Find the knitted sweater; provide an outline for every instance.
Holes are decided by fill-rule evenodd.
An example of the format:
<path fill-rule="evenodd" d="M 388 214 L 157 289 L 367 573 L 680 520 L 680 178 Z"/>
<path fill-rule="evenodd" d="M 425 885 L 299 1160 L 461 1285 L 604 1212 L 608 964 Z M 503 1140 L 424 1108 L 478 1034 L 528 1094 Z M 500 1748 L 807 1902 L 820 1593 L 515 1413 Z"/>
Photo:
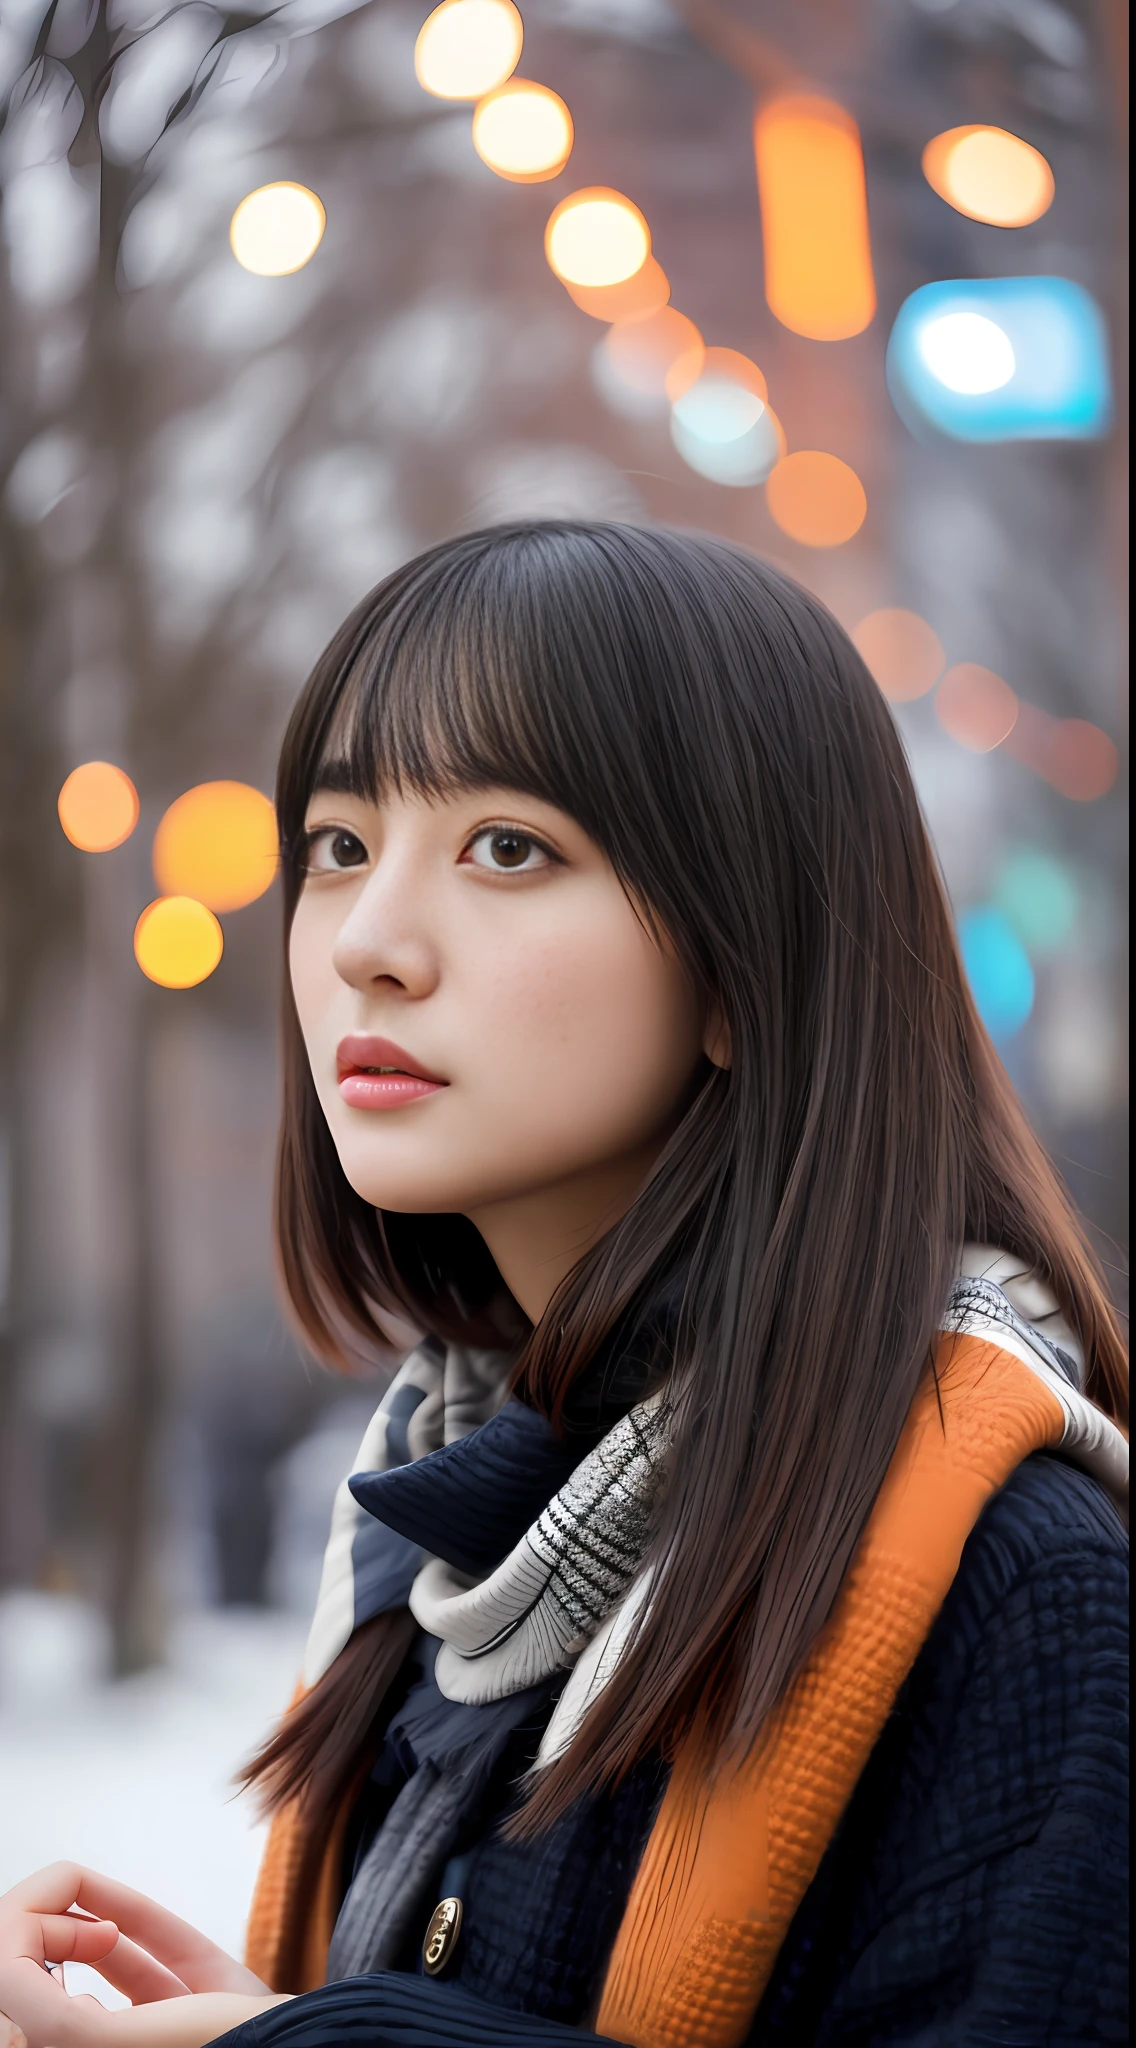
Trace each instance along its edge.
<path fill-rule="evenodd" d="M 965 1548 L 958 1575 L 791 1928 L 749 2038 L 750 2048 L 815 2042 L 818 2048 L 950 2048 L 1007 2042 L 1030 2048 L 1126 2040 L 1126 1540 L 1115 1512 L 1095 1483 L 1054 1458 L 1031 1457 L 983 1512 Z M 585 2029 L 658 1796 L 658 1773 L 645 1772 L 612 1801 L 570 1817 L 542 1844 L 522 1847 L 487 1840 L 468 1875 L 463 1938 L 447 1981 L 394 1974 L 353 1980 L 298 1999 L 225 2036 L 226 2048 L 289 2042 L 292 2048 L 407 2048 L 412 2044 L 545 2048 Z"/>

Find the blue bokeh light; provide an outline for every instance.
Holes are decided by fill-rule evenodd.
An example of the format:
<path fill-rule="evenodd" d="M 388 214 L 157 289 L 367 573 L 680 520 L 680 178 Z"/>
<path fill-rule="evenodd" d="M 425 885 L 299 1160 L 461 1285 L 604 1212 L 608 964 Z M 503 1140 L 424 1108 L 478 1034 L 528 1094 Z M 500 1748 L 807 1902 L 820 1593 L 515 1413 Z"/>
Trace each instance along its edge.
<path fill-rule="evenodd" d="M 964 965 L 980 1015 L 995 1044 L 1006 1043 L 1028 1019 L 1033 1006 L 1035 987 L 1033 971 L 1023 945 L 1004 913 L 992 906 L 984 906 L 965 912 L 959 920 L 959 935 Z"/>
<path fill-rule="evenodd" d="M 1057 952 L 1072 934 L 1080 905 L 1080 891 L 1070 870 L 1052 855 L 1038 849 L 1022 846 L 1009 853 L 1000 867 L 992 893 L 992 905 L 1004 914 L 1033 958 L 1044 959 Z"/>
<path fill-rule="evenodd" d="M 887 383 L 898 412 L 915 431 L 922 420 L 955 439 L 977 442 L 1035 439 L 1097 438 L 1107 431 L 1113 414 L 1104 316 L 1088 291 L 1066 278 L 1041 276 L 936 282 L 922 287 L 905 300 L 894 323 L 887 353 Z"/>

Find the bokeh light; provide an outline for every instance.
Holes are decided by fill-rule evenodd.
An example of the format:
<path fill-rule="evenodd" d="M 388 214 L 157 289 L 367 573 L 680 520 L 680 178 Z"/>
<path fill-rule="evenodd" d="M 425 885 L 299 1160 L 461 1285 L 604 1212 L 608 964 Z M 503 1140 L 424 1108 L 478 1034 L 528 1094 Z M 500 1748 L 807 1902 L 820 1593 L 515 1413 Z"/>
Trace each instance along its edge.
<path fill-rule="evenodd" d="M 1029 224 L 1046 212 L 1054 196 L 1054 178 L 1046 158 L 1024 139 L 997 127 L 973 125 L 954 128 L 933 138 L 925 147 L 921 161 L 924 175 L 934 191 L 959 212 L 972 219 L 1003 227 L 1019 227 Z"/>
<path fill-rule="evenodd" d="M 300 184 L 281 181 L 258 188 L 244 198 L 233 213 L 230 229 L 230 242 L 235 257 L 246 270 L 262 276 L 282 276 L 299 270 L 311 259 L 322 239 L 326 222 L 324 207 L 316 194 Z"/>
<path fill-rule="evenodd" d="M 108 851 L 121 844 L 130 836 L 138 820 L 139 800 L 131 779 L 118 766 L 102 761 L 90 761 L 79 766 L 70 773 L 59 792 L 57 807 L 62 829 L 70 842 L 82 850 L 94 852 Z"/>
<path fill-rule="evenodd" d="M 710 375 L 697 377 L 693 384 L 679 397 L 674 406 L 674 418 L 700 439 L 720 443 L 737 439 L 756 423 L 764 409 L 764 402 L 760 397 L 728 379 Z"/>
<path fill-rule="evenodd" d="M 926 694 L 941 676 L 946 662 L 945 652 L 935 631 L 921 616 L 904 608 L 888 607 L 867 614 L 850 636 L 883 694 L 892 702 L 909 702 Z"/>
<path fill-rule="evenodd" d="M 692 378 L 690 360 L 680 361 L 668 375 L 667 387 L 672 399 L 671 438 L 686 464 L 710 481 L 736 488 L 751 487 L 765 480 L 787 449 L 782 427 L 768 407 L 766 379 L 756 363 L 736 350 L 720 347 L 707 349 Z"/>
<path fill-rule="evenodd" d="M 669 404 L 669 381 L 676 376 L 685 384 L 696 378 L 707 353 L 697 325 L 672 307 L 664 307 L 644 318 L 624 320 L 613 324 L 596 353 L 596 381 L 602 394 L 615 409 L 635 418 L 665 414 Z"/>
<path fill-rule="evenodd" d="M 523 40 L 523 21 L 512 0 L 444 0 L 427 18 L 418 35 L 414 54 L 415 74 L 425 90 L 438 97 L 457 100 L 480 99 L 508 79 L 520 58 Z"/>
<path fill-rule="evenodd" d="M 139 966 L 149 979 L 167 988 L 186 988 L 197 985 L 211 974 L 223 956 L 223 935 L 219 922 L 210 909 L 196 898 L 175 895 L 159 898 L 142 912 L 134 931 L 134 952 Z"/>
<path fill-rule="evenodd" d="M 689 358 L 684 358 L 668 373 L 667 388 L 671 401 L 677 403 L 697 380 L 703 397 L 691 401 L 686 423 L 707 438 L 730 439 L 747 430 L 759 415 L 753 401 L 763 406 L 768 400 L 767 381 L 757 364 L 739 351 L 714 345 L 704 350 L 701 360 L 692 367 Z M 714 417 L 714 425 L 706 427 L 698 425 L 699 414 L 705 412 Z"/>
<path fill-rule="evenodd" d="M 972 751 L 982 753 L 991 751 L 1006 739 L 1019 716 L 1019 702 L 1013 690 L 997 673 L 977 663 L 963 662 L 951 666 L 943 676 L 935 696 L 935 710 L 940 722 L 951 737 Z"/>
<path fill-rule="evenodd" d="M 1020 701 L 1013 726 L 1004 743 L 1005 752 L 1043 778 L 1048 778 L 1051 765 L 1059 722 L 1038 707 L 1026 701 Z"/>
<path fill-rule="evenodd" d="M 733 488 L 749 488 L 764 482 L 786 451 L 786 437 L 779 421 L 766 403 L 754 422 L 739 435 L 729 439 L 709 439 L 685 426 L 677 408 L 671 410 L 671 438 L 676 449 L 690 468 L 710 481 Z"/>
<path fill-rule="evenodd" d="M 276 871 L 278 848 L 275 815 L 270 800 L 250 785 L 227 780 L 197 785 L 170 805 L 159 824 L 153 847 L 154 875 L 165 897 L 194 897 L 213 911 L 230 911 L 251 903 L 268 889 Z"/>
<path fill-rule="evenodd" d="M 637 272 L 628 278 L 608 286 L 580 286 L 566 279 L 561 279 L 575 304 L 592 317 L 605 323 L 646 316 L 665 306 L 670 298 L 670 282 L 654 256 L 650 254 Z"/>
<path fill-rule="evenodd" d="M 517 182 L 539 182 L 552 178 L 564 168 L 573 147 L 573 125 L 567 105 L 556 93 L 540 84 L 512 79 L 480 100 L 473 115 L 472 135 L 475 148 L 483 161 L 501 177 Z"/>
<path fill-rule="evenodd" d="M 947 281 L 922 286 L 904 302 L 894 324 L 887 352 L 887 380 L 895 407 L 916 433 L 924 421 L 953 438 L 973 442 L 1097 437 L 1107 431 L 1112 412 L 1107 333 L 1101 311 L 1087 291 L 1067 278 L 1042 276 Z"/>
<path fill-rule="evenodd" d="M 816 339 L 837 340 L 857 334 L 869 325 L 876 308 L 862 147 L 856 123 L 842 107 L 823 98 L 793 95 L 773 101 L 760 110 L 755 121 L 755 152 L 761 209 L 766 298 L 773 313 L 790 331 Z"/>
<path fill-rule="evenodd" d="M 992 904 L 1007 918 L 1032 957 L 1045 959 L 1060 949 L 1073 930 L 1080 904 L 1080 895 L 1075 879 L 1064 863 L 1042 850 L 1021 846 L 1010 853 L 1001 864 L 992 893 Z"/>
<path fill-rule="evenodd" d="M 1035 991 L 1034 975 L 1026 951 L 1006 916 L 998 908 L 988 905 L 965 912 L 959 921 L 959 937 L 964 965 L 978 1011 L 994 1043 L 1005 1043 L 1024 1025 L 1032 1010 Z"/>
<path fill-rule="evenodd" d="M 919 350 L 932 375 L 949 390 L 956 393 L 972 395 L 998 390 L 1010 380 L 1016 367 L 1013 349 L 1005 330 L 985 316 L 971 312 L 947 313 L 926 323 L 919 337 Z"/>
<path fill-rule="evenodd" d="M 778 527 L 791 538 L 813 547 L 834 547 L 851 539 L 863 523 L 868 504 L 862 483 L 851 467 L 833 455 L 819 451 L 799 451 L 783 457 L 770 472 L 766 493 L 770 513 Z"/>
<path fill-rule="evenodd" d="M 650 234 L 645 217 L 634 203 L 612 188 L 590 187 L 567 196 L 554 210 L 546 226 L 545 247 L 550 268 L 566 283 L 581 286 L 612 286 L 634 276 L 650 255 Z"/>
<path fill-rule="evenodd" d="M 1078 719 L 1057 720 L 1045 774 L 1047 779 L 1060 794 L 1077 801 L 1093 801 L 1106 794 L 1116 781 L 1119 770 L 1119 752 L 1109 736 L 1091 722 Z"/>

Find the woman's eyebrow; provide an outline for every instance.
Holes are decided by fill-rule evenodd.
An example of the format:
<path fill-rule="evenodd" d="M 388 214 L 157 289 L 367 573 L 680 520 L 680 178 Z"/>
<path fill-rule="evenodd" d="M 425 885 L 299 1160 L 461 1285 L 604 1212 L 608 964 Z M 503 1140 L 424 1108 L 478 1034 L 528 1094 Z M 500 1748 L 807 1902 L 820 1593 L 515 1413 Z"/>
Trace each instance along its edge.
<path fill-rule="evenodd" d="M 363 799 L 367 793 L 363 787 L 359 773 L 354 763 L 344 757 L 322 761 L 316 773 L 311 790 L 311 798 L 321 794 L 344 794 Z"/>

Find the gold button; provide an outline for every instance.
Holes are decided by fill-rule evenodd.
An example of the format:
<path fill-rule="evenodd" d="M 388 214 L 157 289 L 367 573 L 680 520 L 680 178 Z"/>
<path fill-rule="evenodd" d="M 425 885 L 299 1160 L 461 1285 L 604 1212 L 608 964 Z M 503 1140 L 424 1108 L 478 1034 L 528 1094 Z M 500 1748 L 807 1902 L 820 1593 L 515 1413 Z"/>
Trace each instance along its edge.
<path fill-rule="evenodd" d="M 432 1976 L 440 1974 L 450 1959 L 459 1936 L 462 1919 L 462 1900 L 456 1896 L 441 1900 L 434 1910 L 427 1929 L 422 1951 L 423 1968 L 425 1973 Z"/>

